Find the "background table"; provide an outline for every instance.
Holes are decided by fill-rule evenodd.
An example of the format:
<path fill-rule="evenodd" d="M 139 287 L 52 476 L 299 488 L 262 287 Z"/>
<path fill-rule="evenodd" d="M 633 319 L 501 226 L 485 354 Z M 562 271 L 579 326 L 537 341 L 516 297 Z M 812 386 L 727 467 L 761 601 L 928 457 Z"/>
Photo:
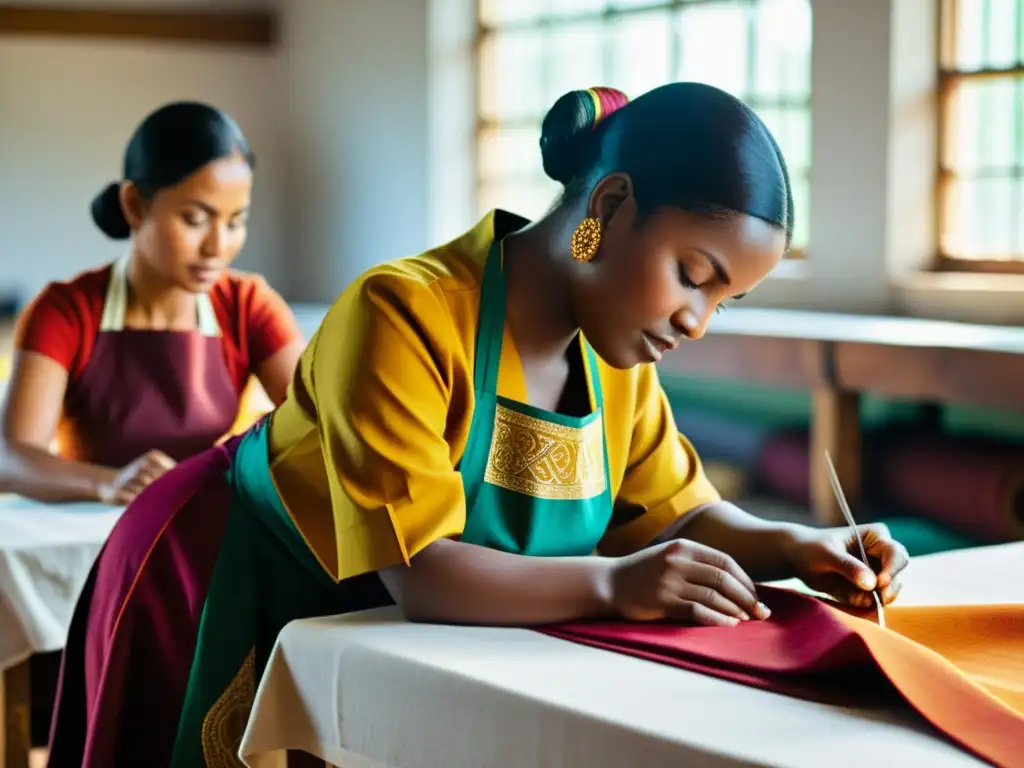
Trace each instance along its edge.
<path fill-rule="evenodd" d="M 0 493 L 0 710 L 3 714 L 3 726 L 0 730 L 0 768 L 19 768 L 26 764 L 29 747 L 28 725 L 30 708 L 29 693 L 28 658 L 34 654 L 62 650 L 75 603 L 96 556 L 121 512 L 120 508 L 94 504 L 48 505 Z"/>
<path fill-rule="evenodd" d="M 984 765 L 938 736 L 909 709 L 889 711 L 847 709 L 794 699 L 690 672 L 561 641 L 527 630 L 421 625 L 404 623 L 395 608 L 293 623 L 283 630 L 261 683 L 240 752 L 250 768 L 284 765 L 285 749 L 303 749 L 343 768 L 527 768 L 660 766 L 760 766 L 862 768 L 866 765 L 926 765 L 930 768 Z M 1024 547 L 1022 543 L 922 557 L 912 562 L 901 598 L 903 604 L 1024 602 Z"/>

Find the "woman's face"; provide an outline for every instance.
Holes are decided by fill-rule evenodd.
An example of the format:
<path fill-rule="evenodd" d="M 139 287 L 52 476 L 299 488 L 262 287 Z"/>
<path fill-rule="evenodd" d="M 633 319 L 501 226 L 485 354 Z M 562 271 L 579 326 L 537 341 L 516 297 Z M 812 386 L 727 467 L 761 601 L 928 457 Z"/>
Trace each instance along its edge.
<path fill-rule="evenodd" d="M 253 184 L 253 173 L 245 158 L 239 155 L 214 161 L 194 173 L 175 186 L 161 190 L 145 202 L 132 185 L 124 185 L 121 194 L 122 204 L 134 233 L 136 250 L 149 268 L 172 284 L 194 293 L 206 292 L 232 263 L 244 244 L 247 236 L 247 219 Z"/>
<path fill-rule="evenodd" d="M 636 206 L 628 178 L 610 177 L 602 182 L 591 197 L 590 213 L 603 221 L 599 251 L 592 261 L 578 266 L 581 272 L 574 285 L 573 308 L 581 330 L 606 363 L 622 369 L 660 360 L 662 354 L 686 339 L 700 339 L 712 314 L 723 302 L 746 294 L 765 278 L 783 256 L 787 242 L 783 230 L 754 217 L 740 214 L 712 218 L 674 209 L 660 210 L 638 223 Z"/>

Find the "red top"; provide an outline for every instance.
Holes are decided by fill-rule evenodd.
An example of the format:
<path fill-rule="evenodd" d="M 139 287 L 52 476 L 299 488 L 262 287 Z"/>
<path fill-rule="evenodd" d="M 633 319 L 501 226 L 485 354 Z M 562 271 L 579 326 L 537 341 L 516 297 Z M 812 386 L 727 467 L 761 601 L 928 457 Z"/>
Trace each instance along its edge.
<path fill-rule="evenodd" d="M 82 374 L 90 358 L 99 329 L 112 267 L 108 266 L 85 272 L 69 281 L 50 283 L 19 316 L 15 338 L 15 348 L 42 354 L 56 361 L 69 372 L 69 386 Z M 302 339 L 296 320 L 285 302 L 260 276 L 232 270 L 225 273 L 214 285 L 209 294 L 220 330 L 225 363 L 239 394 L 243 392 L 250 377 L 262 363 L 290 342 Z"/>

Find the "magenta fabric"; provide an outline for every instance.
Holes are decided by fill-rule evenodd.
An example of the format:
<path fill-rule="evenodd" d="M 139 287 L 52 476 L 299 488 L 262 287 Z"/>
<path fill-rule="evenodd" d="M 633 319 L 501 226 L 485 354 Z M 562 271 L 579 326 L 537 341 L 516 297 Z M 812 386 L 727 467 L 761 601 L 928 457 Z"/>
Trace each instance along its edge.
<path fill-rule="evenodd" d="M 1019 446 L 984 438 L 958 437 L 926 433 L 909 437 L 893 446 L 881 468 L 883 491 L 889 500 L 912 514 L 934 521 L 983 543 L 1000 543 L 1024 538 L 1024 450 Z"/>
<path fill-rule="evenodd" d="M 237 441 L 233 440 L 185 461 L 145 490 L 124 512 L 103 548 L 77 604 L 64 654 L 50 740 L 49 768 L 109 768 L 116 765 L 158 766 L 171 752 L 207 591 L 228 519 L 232 491 L 225 478 Z"/>
<path fill-rule="evenodd" d="M 768 690 L 815 701 L 846 705 L 898 700 L 898 694 L 870 658 L 859 638 L 817 601 L 789 591 L 759 586 L 759 596 L 773 610 L 770 622 L 750 621 L 735 627 L 688 627 L 669 622 L 639 623 L 616 621 L 575 622 L 546 626 L 539 631 L 555 637 L 674 666 Z"/>

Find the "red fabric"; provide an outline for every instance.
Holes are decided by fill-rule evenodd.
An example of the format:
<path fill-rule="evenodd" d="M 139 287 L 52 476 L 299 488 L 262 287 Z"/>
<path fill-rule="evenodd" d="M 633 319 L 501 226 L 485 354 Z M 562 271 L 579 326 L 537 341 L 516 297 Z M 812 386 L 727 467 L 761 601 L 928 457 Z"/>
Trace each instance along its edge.
<path fill-rule="evenodd" d="M 879 467 L 885 495 L 900 507 L 917 516 L 934 521 L 981 542 L 1002 542 L 1024 539 L 1024 518 L 1020 515 L 1024 506 L 1024 453 L 1018 445 L 985 438 L 942 435 L 925 433 L 910 436 L 894 445 Z"/>
<path fill-rule="evenodd" d="M 71 384 L 83 373 L 90 359 L 98 332 L 111 271 L 109 266 L 85 272 L 69 281 L 50 283 L 19 317 L 15 339 L 16 349 L 42 354 L 56 361 L 68 371 Z M 287 344 L 302 337 L 296 321 L 283 299 L 259 276 L 230 270 L 220 278 L 210 291 L 210 298 L 220 327 L 224 356 L 231 377 L 240 395 L 257 367 Z"/>
<path fill-rule="evenodd" d="M 665 623 L 579 622 L 548 626 L 539 631 L 559 638 L 719 677 L 740 683 L 813 700 L 852 705 L 899 695 L 942 733 L 991 763 L 1007 768 L 1024 766 L 1024 623 L 1024 606 L 888 607 L 886 613 L 888 630 L 805 595 L 761 586 L 758 593 L 774 613 L 768 622 L 745 622 L 734 628 L 682 627 Z"/>

